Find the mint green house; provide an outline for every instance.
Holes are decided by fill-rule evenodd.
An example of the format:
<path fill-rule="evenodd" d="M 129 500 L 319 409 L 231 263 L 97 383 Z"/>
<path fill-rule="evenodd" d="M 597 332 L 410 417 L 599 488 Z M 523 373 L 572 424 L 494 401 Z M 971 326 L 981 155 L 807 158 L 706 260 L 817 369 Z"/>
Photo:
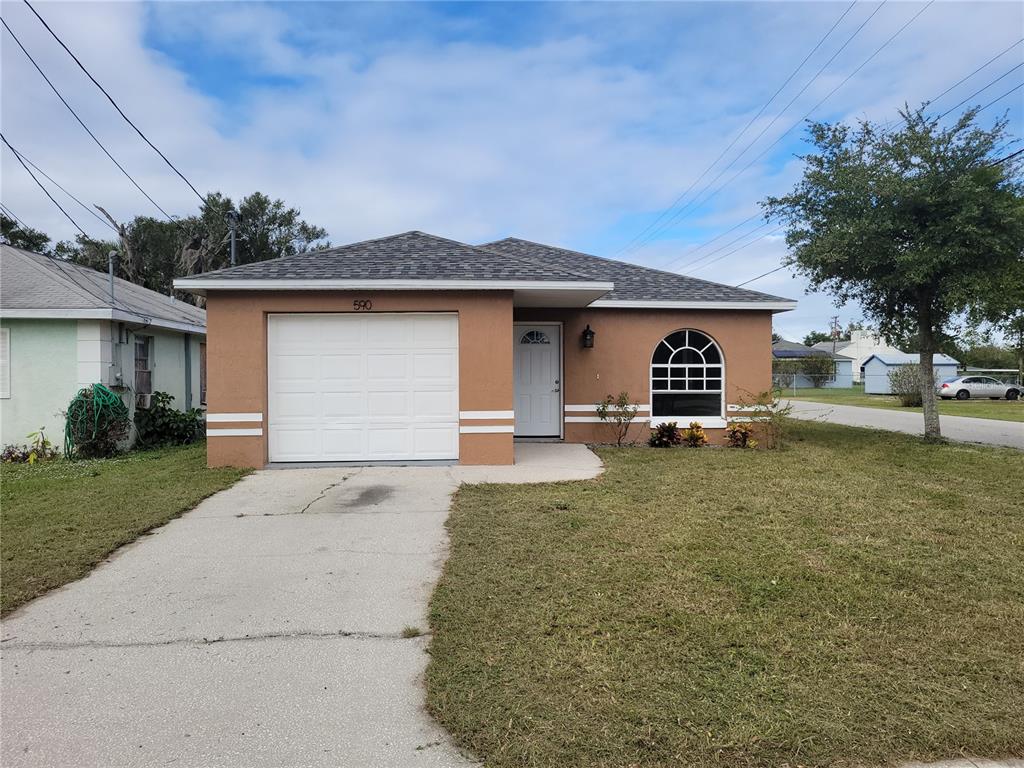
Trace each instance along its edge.
<path fill-rule="evenodd" d="M 112 287 L 108 274 L 7 245 L 0 245 L 0 445 L 28 443 L 27 435 L 43 427 L 55 446 L 63 443 L 64 410 L 79 388 L 99 382 L 118 392 L 131 411 L 148 405 L 151 394 L 159 390 L 173 395 L 175 408 L 203 407 L 205 396 L 205 310 L 115 277 Z"/>

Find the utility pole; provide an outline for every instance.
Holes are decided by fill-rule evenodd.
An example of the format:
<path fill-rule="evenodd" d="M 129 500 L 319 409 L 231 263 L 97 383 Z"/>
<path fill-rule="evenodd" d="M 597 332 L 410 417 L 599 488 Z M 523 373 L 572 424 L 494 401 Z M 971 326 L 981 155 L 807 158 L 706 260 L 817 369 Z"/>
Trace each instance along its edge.
<path fill-rule="evenodd" d="M 229 227 L 230 237 L 230 265 L 235 266 L 237 262 L 236 257 L 236 230 L 241 217 L 238 212 L 232 209 L 226 215 L 226 219 Z"/>
<path fill-rule="evenodd" d="M 833 344 L 832 350 L 834 355 L 836 353 L 837 341 L 840 333 L 839 324 L 839 317 L 834 315 L 831 319 L 831 323 L 832 327 L 831 332 Z"/>

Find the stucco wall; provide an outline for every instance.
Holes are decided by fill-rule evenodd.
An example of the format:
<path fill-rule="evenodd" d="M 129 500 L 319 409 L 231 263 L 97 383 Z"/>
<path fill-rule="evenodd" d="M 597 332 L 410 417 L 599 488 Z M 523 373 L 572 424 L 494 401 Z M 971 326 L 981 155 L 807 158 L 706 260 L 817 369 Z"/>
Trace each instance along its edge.
<path fill-rule="evenodd" d="M 26 435 L 44 426 L 49 439 L 56 445 L 62 445 L 64 418 L 61 414 L 77 390 L 77 322 L 73 320 L 37 320 L 3 319 L 0 326 L 10 330 L 10 398 L 0 399 L 0 444 L 25 444 L 29 442 Z"/>
<path fill-rule="evenodd" d="M 512 301 L 510 292 L 297 292 L 215 292 L 208 297 L 207 308 L 208 414 L 261 414 L 261 422 L 215 422 L 213 428 L 257 430 L 261 435 L 209 435 L 208 440 L 208 461 L 211 466 L 264 466 L 267 462 L 267 315 L 275 313 L 318 312 L 353 312 L 353 301 L 370 299 L 373 313 L 404 312 L 457 312 L 459 317 L 459 411 L 512 411 Z M 469 464 L 507 464 L 513 461 L 513 442 L 511 433 L 460 433 L 459 462 Z M 474 426 L 512 425 L 510 420 L 459 420 Z"/>
<path fill-rule="evenodd" d="M 564 406 L 593 405 L 607 395 L 627 391 L 634 401 L 649 407 L 651 403 L 650 382 L 650 357 L 659 341 L 675 330 L 690 329 L 702 331 L 714 339 L 722 350 L 725 362 L 725 404 L 738 404 L 771 387 L 771 313 L 766 311 L 705 311 L 614 309 L 544 310 L 516 308 L 515 322 L 563 322 L 564 387 Z M 583 411 L 566 410 L 565 440 L 575 442 L 607 442 L 611 435 L 609 427 L 596 421 L 596 417 Z M 588 323 L 596 335 L 594 348 L 584 349 L 581 344 L 581 334 Z M 634 439 L 646 439 L 649 426 L 638 417 L 630 436 Z M 720 426 L 706 430 L 713 441 L 723 440 L 724 431 Z M 639 417 L 649 417 L 649 411 L 640 413 Z"/>

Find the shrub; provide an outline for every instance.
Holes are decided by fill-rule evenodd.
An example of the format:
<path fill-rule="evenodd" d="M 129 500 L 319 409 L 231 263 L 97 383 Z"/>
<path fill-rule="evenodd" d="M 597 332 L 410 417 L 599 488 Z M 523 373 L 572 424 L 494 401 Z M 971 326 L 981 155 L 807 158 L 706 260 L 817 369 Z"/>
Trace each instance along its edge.
<path fill-rule="evenodd" d="M 690 423 L 689 427 L 684 431 L 684 440 L 689 447 L 697 448 L 706 445 L 708 442 L 707 436 L 702 426 L 699 422 L 694 421 Z"/>
<path fill-rule="evenodd" d="M 610 394 L 602 401 L 596 404 L 595 409 L 600 420 L 612 426 L 616 440 L 616 445 L 620 448 L 628 433 L 629 428 L 639 409 L 639 404 L 630 402 L 629 394 L 623 390 L 616 399 Z"/>
<path fill-rule="evenodd" d="M 734 422 L 730 422 L 726 431 L 727 440 L 730 447 L 739 448 L 755 448 L 758 443 L 754 436 L 755 427 L 753 423 L 748 421 L 738 421 Z"/>
<path fill-rule="evenodd" d="M 40 427 L 38 431 L 26 435 L 32 441 L 30 445 L 17 445 L 13 444 L 4 446 L 0 455 L 0 460 L 4 463 L 24 463 L 33 464 L 37 461 L 44 461 L 54 459 L 59 455 L 59 451 L 45 435 L 44 427 Z"/>
<path fill-rule="evenodd" d="M 677 446 L 682 443 L 683 438 L 676 422 L 666 422 L 658 425 L 651 429 L 651 435 L 648 442 L 649 446 L 657 448 L 665 448 Z"/>
<path fill-rule="evenodd" d="M 169 445 L 183 445 L 193 443 L 201 437 L 203 425 L 202 411 L 195 409 L 185 411 L 177 411 L 171 404 L 175 398 L 166 392 L 154 392 L 150 398 L 149 408 L 137 408 L 135 414 L 135 424 L 139 442 L 146 447 L 153 447 Z"/>
<path fill-rule="evenodd" d="M 921 368 L 916 365 L 897 366 L 888 372 L 888 377 L 892 393 L 896 396 L 903 407 L 919 407 L 923 405 Z"/>
<path fill-rule="evenodd" d="M 131 424 L 127 408 L 117 394 L 100 384 L 94 384 L 79 391 L 68 406 L 65 433 L 65 455 L 83 458 L 103 458 L 111 456 L 118 452 L 120 443 L 127 435 Z"/>
<path fill-rule="evenodd" d="M 741 410 L 748 411 L 755 411 L 761 427 L 765 448 L 772 450 L 781 448 L 786 429 L 789 423 L 789 416 L 793 409 L 791 404 L 783 405 L 777 390 L 766 390 L 755 395 L 745 392 L 743 397 L 740 401 Z"/>

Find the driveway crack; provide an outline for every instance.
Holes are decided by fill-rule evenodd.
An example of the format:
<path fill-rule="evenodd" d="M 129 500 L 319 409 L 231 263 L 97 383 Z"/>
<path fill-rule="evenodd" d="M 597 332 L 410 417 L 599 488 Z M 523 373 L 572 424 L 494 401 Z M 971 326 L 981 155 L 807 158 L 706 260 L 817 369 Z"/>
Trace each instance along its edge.
<path fill-rule="evenodd" d="M 337 630 L 320 632 L 315 631 L 303 632 L 273 632 L 235 636 L 222 636 L 214 638 L 180 638 L 164 640 L 119 642 L 115 641 L 44 642 L 19 642 L 13 637 L 4 641 L 0 646 L 4 651 L 15 650 L 62 650 L 85 649 L 166 647 L 173 646 L 205 646 L 228 643 L 254 642 L 283 639 L 360 639 L 409 640 L 400 632 L 390 633 Z M 428 636 L 427 631 L 418 636 Z"/>

